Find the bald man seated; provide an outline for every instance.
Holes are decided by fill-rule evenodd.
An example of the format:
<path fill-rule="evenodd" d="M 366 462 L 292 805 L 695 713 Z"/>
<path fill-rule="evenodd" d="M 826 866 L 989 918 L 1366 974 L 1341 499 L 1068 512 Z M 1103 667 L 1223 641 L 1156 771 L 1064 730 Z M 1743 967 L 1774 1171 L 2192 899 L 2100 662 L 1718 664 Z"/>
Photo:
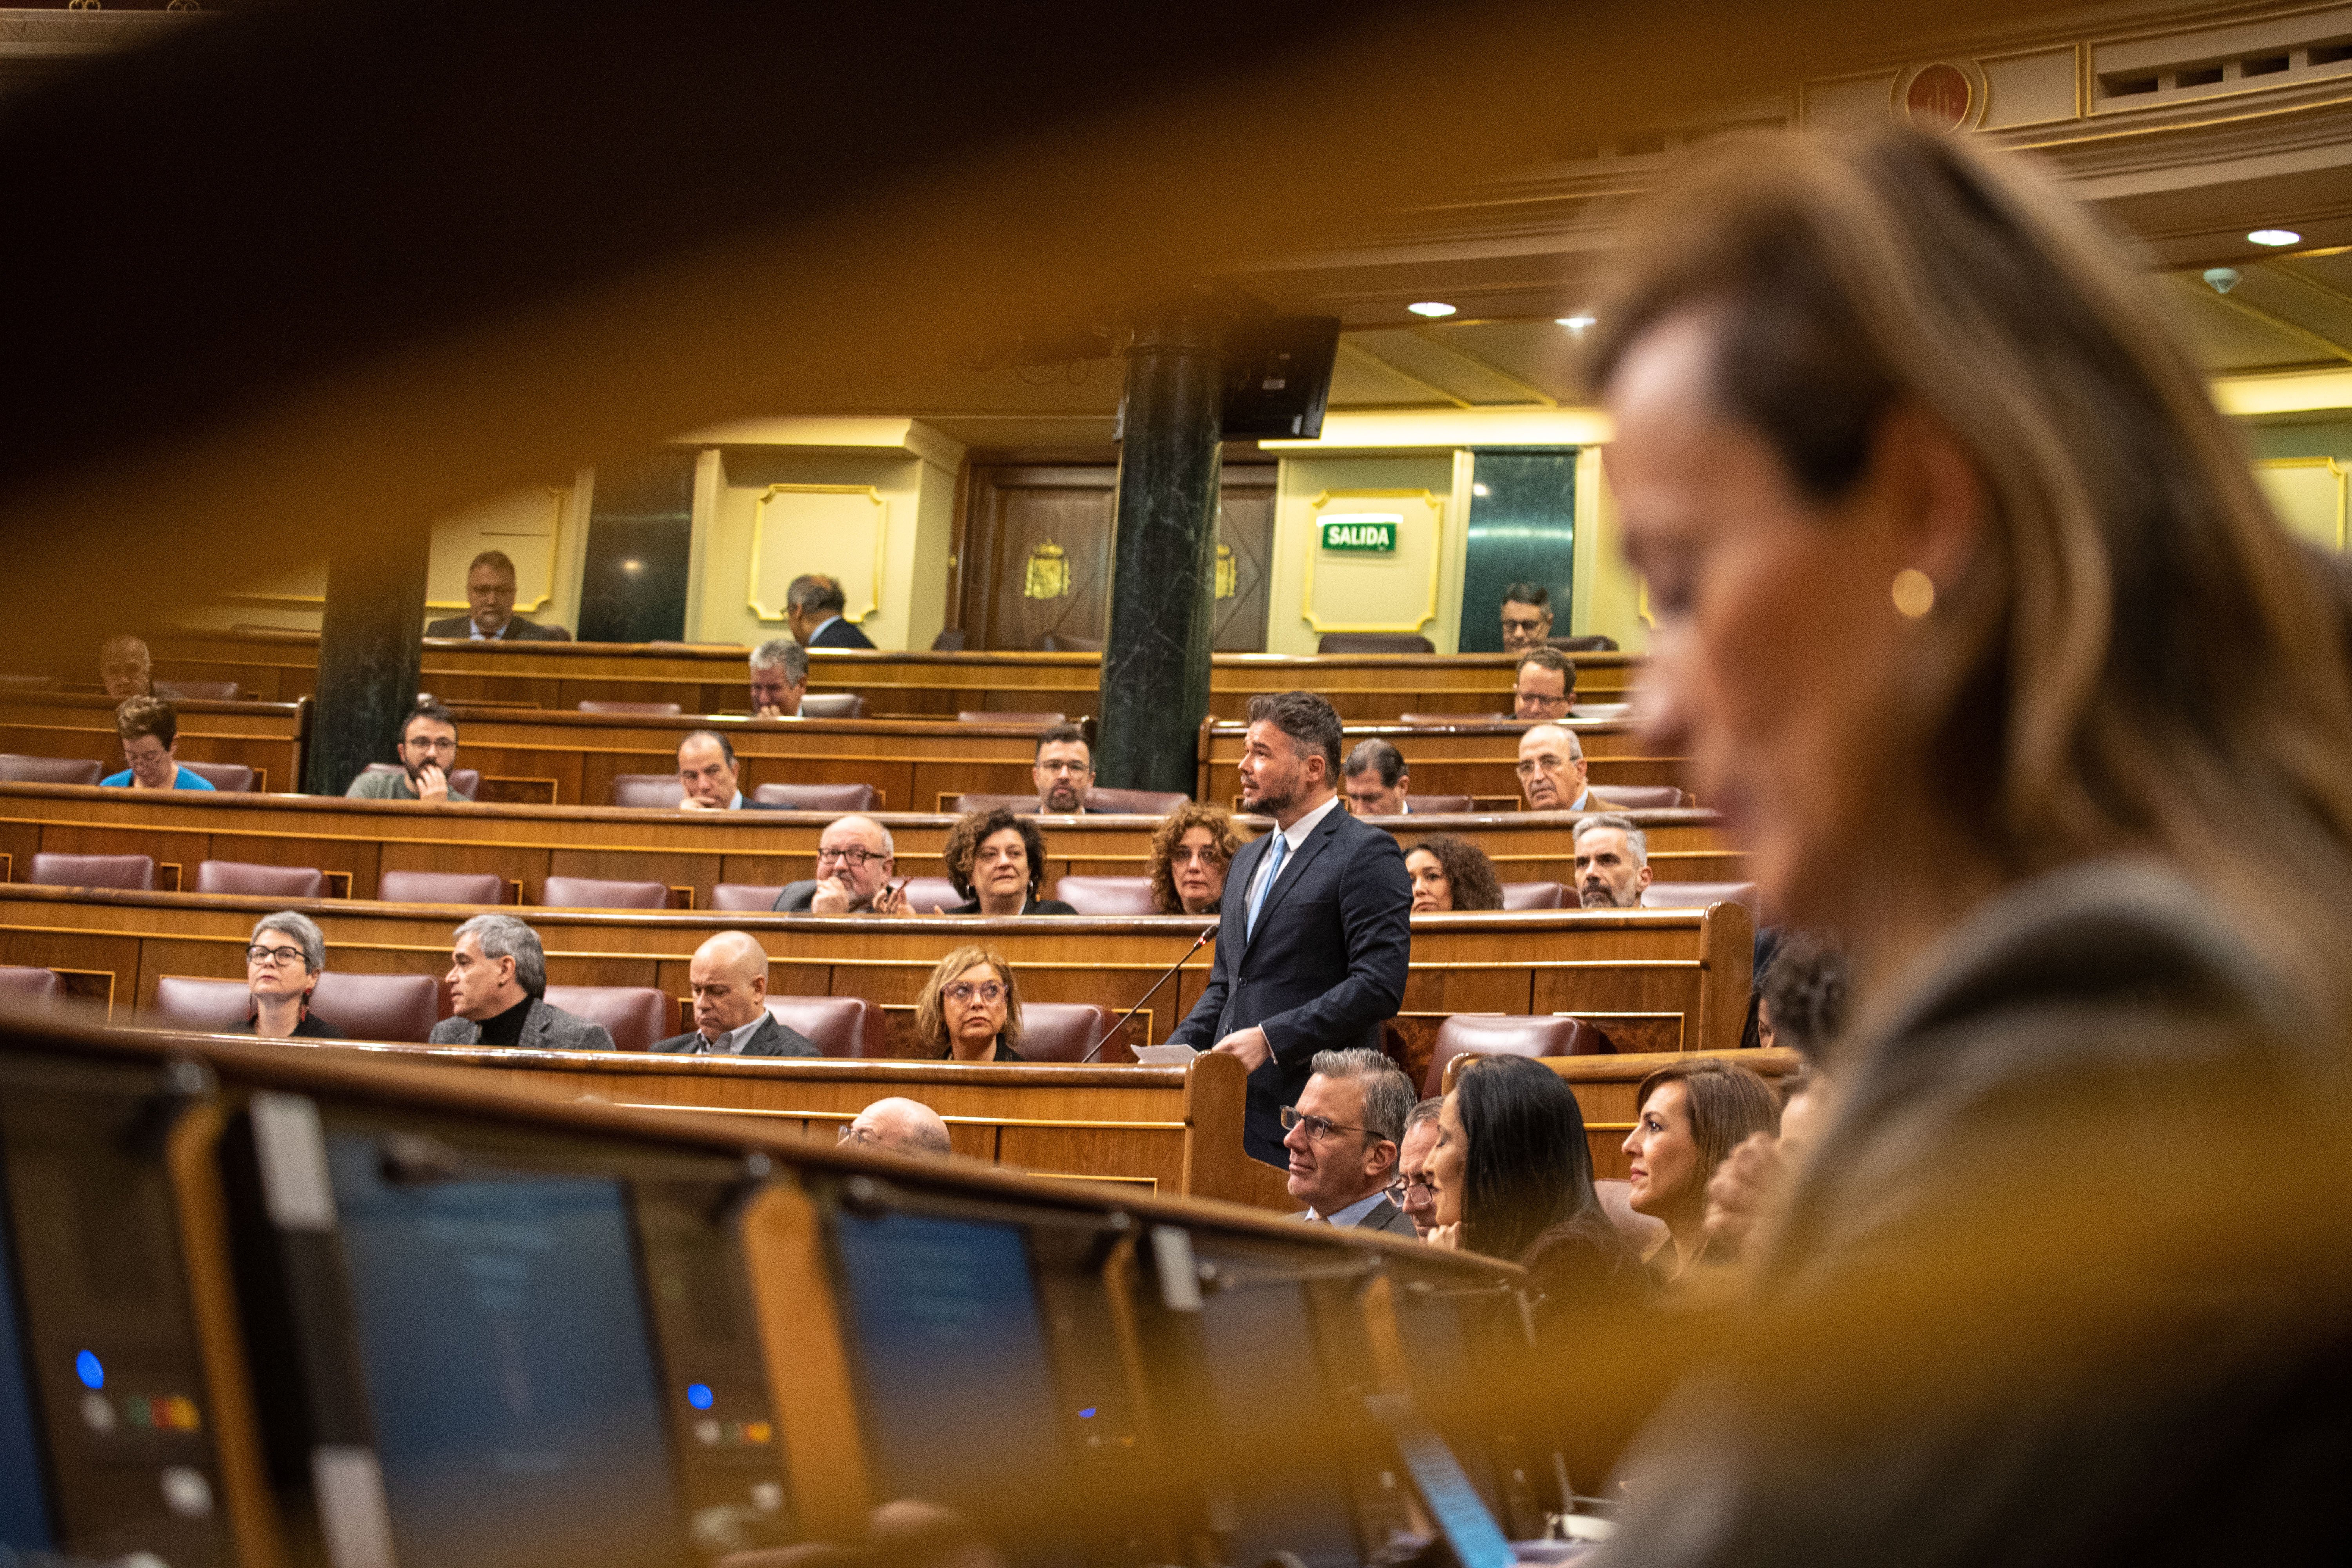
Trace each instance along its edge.
<path fill-rule="evenodd" d="M 814 1043 L 777 1021 L 765 1008 L 770 958 L 757 942 L 742 931 L 722 931 L 707 940 L 694 953 L 688 969 L 696 1029 L 656 1044 L 651 1049 L 659 1053 L 781 1057 L 816 1057 L 822 1054 Z"/>
<path fill-rule="evenodd" d="M 876 1100 L 841 1131 L 837 1142 L 843 1145 L 860 1145 L 919 1158 L 945 1158 L 952 1152 L 950 1135 L 944 1121 L 928 1106 L 908 1099 L 894 1097 Z"/>
<path fill-rule="evenodd" d="M 1528 811 L 1588 811 L 1622 813 L 1630 808 L 1591 791 L 1587 784 L 1588 763 L 1575 732 L 1557 724 L 1535 724 L 1523 734 L 1518 747 L 1517 773 Z"/>

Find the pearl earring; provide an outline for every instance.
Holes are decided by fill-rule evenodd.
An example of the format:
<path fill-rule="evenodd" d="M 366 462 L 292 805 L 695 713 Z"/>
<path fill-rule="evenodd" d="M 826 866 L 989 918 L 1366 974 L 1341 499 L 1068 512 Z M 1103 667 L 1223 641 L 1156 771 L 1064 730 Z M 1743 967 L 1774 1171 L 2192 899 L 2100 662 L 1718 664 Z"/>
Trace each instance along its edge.
<path fill-rule="evenodd" d="M 1892 584 L 1892 598 L 1895 608 L 1905 618 L 1916 620 L 1925 617 L 1933 609 L 1937 595 L 1934 583 L 1925 573 L 1914 568 L 1906 568 L 1895 574 Z"/>

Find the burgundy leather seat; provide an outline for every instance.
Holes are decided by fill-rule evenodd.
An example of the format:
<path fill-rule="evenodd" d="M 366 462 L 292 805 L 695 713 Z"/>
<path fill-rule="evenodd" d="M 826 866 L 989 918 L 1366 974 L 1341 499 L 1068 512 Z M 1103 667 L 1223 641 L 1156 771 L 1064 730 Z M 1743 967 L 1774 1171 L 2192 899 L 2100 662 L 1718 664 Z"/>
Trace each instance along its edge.
<path fill-rule="evenodd" d="M 1474 713 L 1402 713 L 1396 721 L 1402 725 L 1415 727 L 1440 727 L 1468 724 L 1483 724 L 1513 721 L 1514 715 L 1496 712 Z"/>
<path fill-rule="evenodd" d="M 56 758 L 0 752 L 0 782 L 95 785 L 103 775 L 102 764 L 97 762 L 73 758 Z"/>
<path fill-rule="evenodd" d="M 171 700 L 184 701 L 230 701 L 241 700 L 243 691 L 236 681 L 202 680 L 183 679 L 171 681 L 155 680 L 151 683 L 156 695 Z"/>
<path fill-rule="evenodd" d="M 511 888 L 506 879 L 493 873 L 469 873 L 388 870 L 381 873 L 376 897 L 382 901 L 483 906 L 505 905 L 510 901 Z"/>
<path fill-rule="evenodd" d="M 868 716 L 865 698 L 856 693 L 804 694 L 800 710 L 800 717 L 813 719 L 859 719 Z"/>
<path fill-rule="evenodd" d="M 253 1011 L 248 988 L 243 981 L 169 975 L 160 977 L 154 997 L 142 1015 L 149 1026 L 207 1033 L 240 1031 Z"/>
<path fill-rule="evenodd" d="M 1318 639 L 1318 654 L 1434 654 L 1434 645 L 1427 637 L 1411 634 L 1376 633 L 1326 633 Z"/>
<path fill-rule="evenodd" d="M 1091 1004 L 1030 1003 L 1023 1007 L 1024 1034 L 1015 1049 L 1027 1060 L 1042 1062 L 1079 1062 L 1115 1024 L 1119 1015 L 1107 1007 Z"/>
<path fill-rule="evenodd" d="M 628 715 L 675 716 L 683 713 L 682 704 L 673 702 L 649 702 L 610 700 L 581 700 L 576 705 L 577 710 L 583 713 L 602 713 Z"/>
<path fill-rule="evenodd" d="M 1640 901 L 1643 908 L 1703 908 L 1717 902 L 1731 901 L 1746 904 L 1752 915 L 1759 910 L 1760 890 L 1759 883 L 1748 881 L 1691 881 L 1684 882 L 1654 882 L 1643 891 Z"/>
<path fill-rule="evenodd" d="M 207 859 L 197 866 L 191 890 L 196 893 L 242 895 L 286 899 L 323 899 L 329 896 L 329 883 L 323 872 L 315 868 Z"/>
<path fill-rule="evenodd" d="M 749 797 L 759 804 L 782 805 L 791 809 L 844 812 L 866 812 L 883 808 L 884 794 L 868 784 L 768 784 L 755 787 Z"/>
<path fill-rule="evenodd" d="M 611 785 L 610 805 L 619 807 L 679 810 L 684 796 L 683 784 L 675 773 L 625 773 L 615 775 Z"/>
<path fill-rule="evenodd" d="M 442 985 L 438 976 L 428 973 L 368 973 L 329 970 L 320 975 L 312 996 L 311 1011 L 354 1039 L 418 1044 L 425 1043 L 439 1016 Z"/>
<path fill-rule="evenodd" d="M 65 994 L 63 983 L 56 973 L 46 968 L 7 965 L 0 965 L 0 997 L 20 1002 L 38 1002 L 60 1000 Z"/>
<path fill-rule="evenodd" d="M 1414 815 L 1437 815 L 1467 813 L 1475 810 L 1475 798 L 1467 795 L 1423 795 L 1413 794 L 1407 796 Z"/>
<path fill-rule="evenodd" d="M 1088 812 L 1161 816 L 1191 798 L 1181 793 L 1122 789 L 1093 788 L 1087 792 L 1085 802 Z"/>
<path fill-rule="evenodd" d="M 37 885 L 112 889 L 132 890 L 154 890 L 157 862 L 146 855 L 97 855 L 37 853 L 32 858 L 25 881 Z"/>
<path fill-rule="evenodd" d="M 969 724 L 994 724 L 1040 728 L 1058 725 L 1066 721 L 1066 715 L 1060 712 L 1034 711 L 960 710 L 957 717 L 959 722 Z"/>
<path fill-rule="evenodd" d="M 1018 815 L 1037 815 L 1041 810 L 1041 798 L 1034 795 L 1023 795 L 977 793 L 943 797 L 941 807 L 943 811 L 957 814 L 1002 808 Z"/>
<path fill-rule="evenodd" d="M 1157 914 L 1149 876 L 1068 876 L 1062 877 L 1054 886 L 1053 896 L 1073 906 L 1080 914 L 1113 916 Z"/>
<path fill-rule="evenodd" d="M 958 907 L 968 900 L 946 877 L 925 877 L 907 878 L 905 894 L 910 912 L 919 914 L 935 913 Z"/>
<path fill-rule="evenodd" d="M 1681 790 L 1674 786 L 1646 785 L 1616 785 L 1596 783 L 1590 786 L 1595 793 L 1631 810 L 1674 809 L 1686 805 L 1686 798 Z"/>
<path fill-rule="evenodd" d="M 1450 1016 L 1440 1026 L 1423 1091 L 1425 1097 L 1441 1093 L 1445 1068 L 1455 1057 L 1465 1055 L 1505 1055 L 1532 1058 L 1614 1054 L 1601 1031 L 1577 1019 L 1559 1016 L 1456 1015 Z"/>
<path fill-rule="evenodd" d="M 478 770 L 460 768 L 450 772 L 448 775 L 452 794 L 463 795 L 469 801 L 478 797 L 481 775 Z M 370 763 L 366 771 L 373 773 L 399 773 L 404 771 L 399 764 L 384 763 Z"/>
<path fill-rule="evenodd" d="M 673 1026 L 677 1013 L 671 997 L 655 987 L 549 985 L 544 999 L 551 1005 L 604 1026 L 612 1036 L 616 1049 L 626 1052 L 647 1052 L 657 1041 L 680 1032 Z"/>
<path fill-rule="evenodd" d="M 1553 910 L 1577 907 L 1565 885 L 1556 882 L 1509 882 L 1501 884 L 1504 910 Z"/>
<path fill-rule="evenodd" d="M 783 887 L 749 884 L 720 883 L 714 886 L 710 910 L 721 912 L 757 912 L 772 910 L 776 900 L 783 891 Z"/>
<path fill-rule="evenodd" d="M 838 1058 L 878 1058 L 887 1054 L 882 1010 L 862 998 L 851 996 L 770 995 L 765 1007 L 780 1023 L 813 1041 L 825 1057 Z"/>
<path fill-rule="evenodd" d="M 552 908 L 656 910 L 669 908 L 670 889 L 658 882 L 550 876 L 543 882 L 540 904 Z"/>
<path fill-rule="evenodd" d="M 1547 639 L 1548 646 L 1565 652 L 1618 651 L 1619 645 L 1613 637 L 1606 635 L 1590 634 L 1583 635 L 1553 637 Z"/>
<path fill-rule="evenodd" d="M 201 776 L 213 784 L 215 791 L 223 793 L 255 793 L 257 775 L 253 768 L 243 764 L 202 763 L 181 761 L 178 765 Z"/>

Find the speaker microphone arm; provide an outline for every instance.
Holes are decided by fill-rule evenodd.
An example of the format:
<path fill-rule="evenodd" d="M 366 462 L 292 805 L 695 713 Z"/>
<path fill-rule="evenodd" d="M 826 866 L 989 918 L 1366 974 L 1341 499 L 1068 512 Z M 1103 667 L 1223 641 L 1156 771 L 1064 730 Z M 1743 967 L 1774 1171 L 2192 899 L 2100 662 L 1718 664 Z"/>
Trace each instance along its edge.
<path fill-rule="evenodd" d="M 1216 934 L 1220 921 L 1212 921 L 1184 954 L 1160 976 L 1136 1004 L 1098 1038 L 1080 1060 L 1081 1064 L 1092 1061 L 1105 1044 L 1129 1023 L 1157 991 L 1177 973 L 1192 956 Z"/>

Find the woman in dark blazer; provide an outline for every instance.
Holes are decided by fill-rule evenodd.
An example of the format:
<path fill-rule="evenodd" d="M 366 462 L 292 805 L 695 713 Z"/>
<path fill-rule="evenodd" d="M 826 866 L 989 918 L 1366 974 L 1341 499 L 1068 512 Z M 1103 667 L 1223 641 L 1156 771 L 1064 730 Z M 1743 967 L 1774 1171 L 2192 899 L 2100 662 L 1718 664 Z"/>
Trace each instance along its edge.
<path fill-rule="evenodd" d="M 968 901 L 941 912 L 951 914 L 982 914 L 998 917 L 1076 914 L 1076 910 L 1065 901 L 1039 898 L 1046 862 L 1045 840 L 1034 820 L 1001 807 L 965 814 L 951 828 L 942 852 L 951 886 Z"/>
<path fill-rule="evenodd" d="M 1630 556 L 1655 616 L 1645 697 L 1650 752 L 1689 757 L 1689 787 L 1726 813 L 1778 918 L 1840 938 L 1853 955 L 1858 1012 L 1832 1068 L 1843 1105 L 1794 1177 L 1780 1221 L 1756 1246 L 1748 1331 L 1725 1338 L 1626 1470 L 1641 1481 L 1609 1563 L 2139 1561 L 2198 1551 L 2158 1522 L 2158 1500 L 2193 1495 L 2199 1514 L 2259 1522 L 2265 1553 L 2294 1556 L 2343 1531 L 2331 1489 L 2291 1480 L 2328 1472 L 2351 1380 L 2344 1286 L 2291 1286 L 2326 1251 L 2306 1242 L 2346 1202 L 2345 1179 L 2264 1183 L 2257 1167 L 2326 1144 L 2296 1131 L 2345 1100 L 2330 1063 L 2352 1008 L 2352 697 L 2336 595 L 2271 513 L 2159 288 L 2040 175 L 1959 138 L 1891 128 L 1856 138 L 1713 141 L 1636 223 L 1587 347 L 1616 432 L 1606 457 Z M 2270 1248 L 2241 1247 L 2240 1225 L 2295 1215 Z M 2220 1097 L 2259 1083 L 2265 1096 L 2224 1114 Z"/>

